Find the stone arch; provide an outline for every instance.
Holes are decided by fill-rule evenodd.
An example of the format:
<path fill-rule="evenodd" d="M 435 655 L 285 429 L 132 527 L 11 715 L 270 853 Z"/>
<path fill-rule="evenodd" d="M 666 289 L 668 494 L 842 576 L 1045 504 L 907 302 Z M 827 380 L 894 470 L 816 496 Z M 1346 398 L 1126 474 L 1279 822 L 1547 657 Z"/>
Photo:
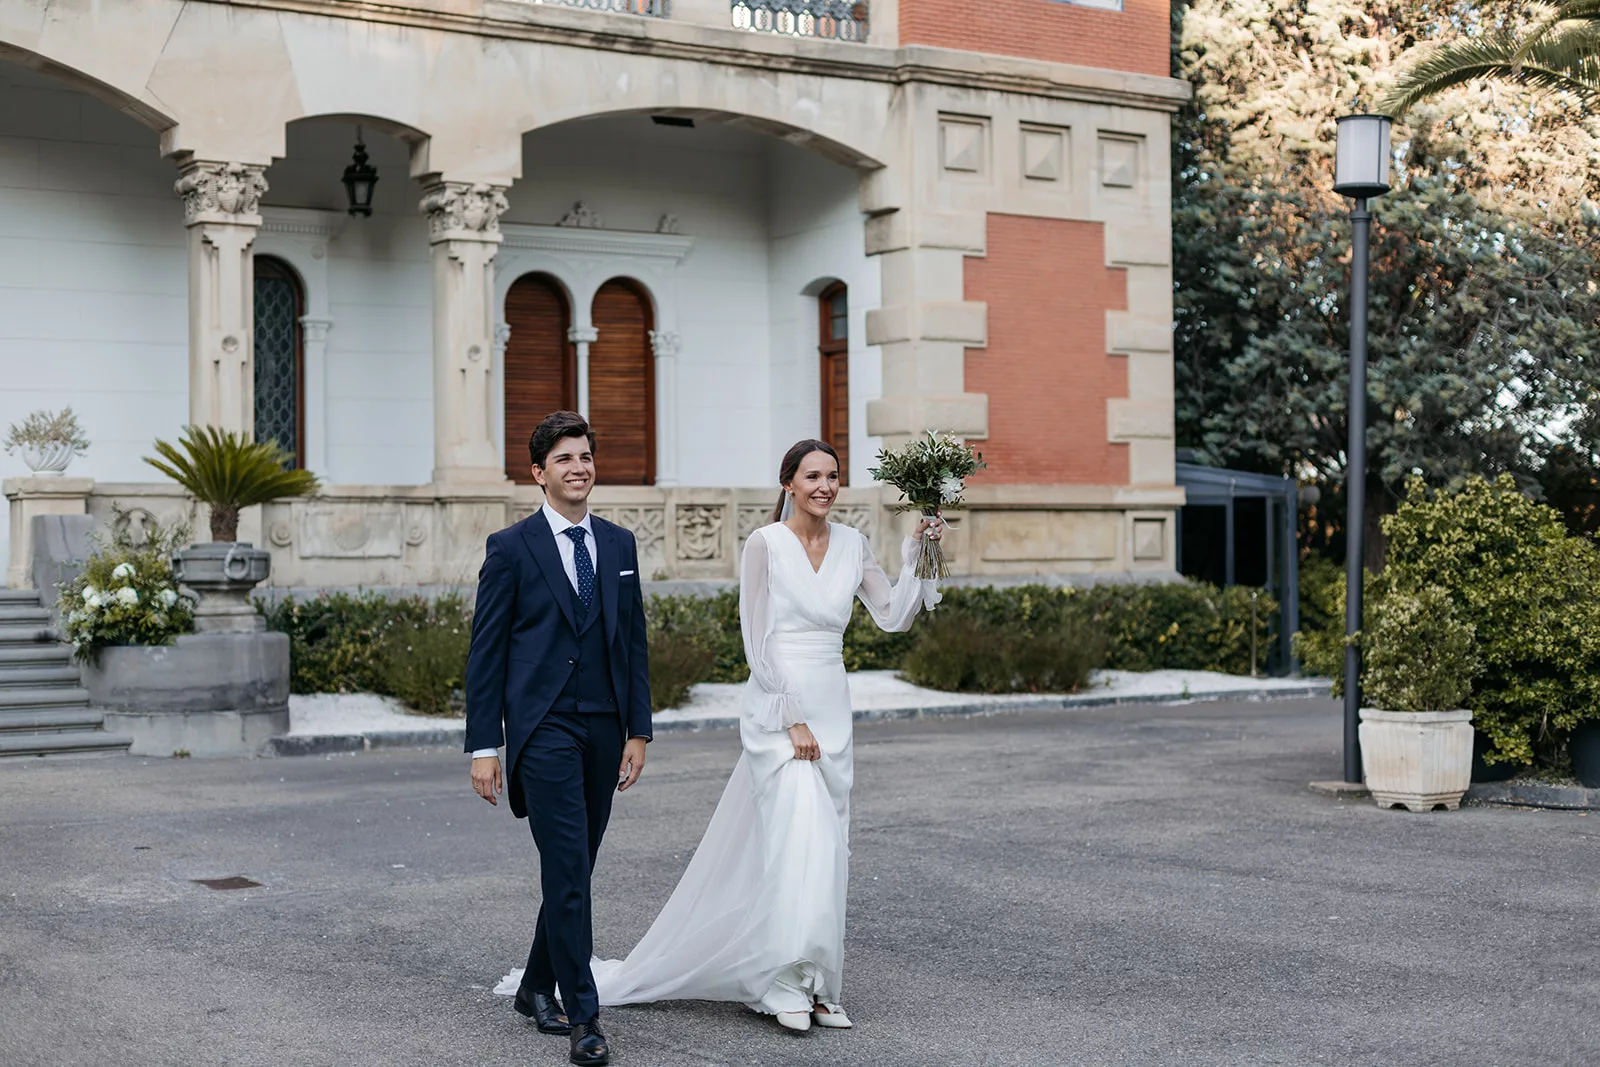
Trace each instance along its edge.
<path fill-rule="evenodd" d="M 164 134 L 176 126 L 178 120 L 147 94 L 118 84 L 111 72 L 95 72 L 83 69 L 39 51 L 30 50 L 0 39 L 0 61 L 12 63 L 50 77 L 72 87 L 83 91 L 131 117 L 158 134 Z"/>

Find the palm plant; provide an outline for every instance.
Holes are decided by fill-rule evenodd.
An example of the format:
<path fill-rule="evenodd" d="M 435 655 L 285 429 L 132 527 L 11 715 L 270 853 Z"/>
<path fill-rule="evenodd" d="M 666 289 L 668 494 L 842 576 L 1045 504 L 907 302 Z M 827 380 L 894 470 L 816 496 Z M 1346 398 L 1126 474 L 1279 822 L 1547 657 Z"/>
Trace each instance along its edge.
<path fill-rule="evenodd" d="M 236 542 L 239 515 L 242 509 L 286 497 L 310 495 L 318 489 L 318 479 L 309 471 L 287 468 L 290 456 L 274 442 L 250 442 L 241 435 L 213 427 L 186 426 L 178 447 L 157 439 L 155 449 L 162 458 L 143 457 L 145 462 L 182 486 L 193 497 L 209 506 L 212 540 L 218 542 Z"/>
<path fill-rule="evenodd" d="M 1586 112 L 1600 106 L 1600 0 L 1562 0 L 1552 14 L 1523 35 L 1501 30 L 1448 44 L 1433 51 L 1409 69 L 1379 103 L 1378 111 L 1397 117 L 1422 100 L 1459 85 L 1482 79 L 1498 79 L 1528 88 L 1572 94 Z"/>

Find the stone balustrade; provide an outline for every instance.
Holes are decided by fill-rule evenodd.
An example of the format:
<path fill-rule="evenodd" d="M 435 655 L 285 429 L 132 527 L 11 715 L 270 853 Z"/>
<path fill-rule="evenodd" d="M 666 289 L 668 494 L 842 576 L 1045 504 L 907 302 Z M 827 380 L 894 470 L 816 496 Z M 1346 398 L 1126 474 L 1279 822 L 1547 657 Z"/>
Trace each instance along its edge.
<path fill-rule="evenodd" d="M 241 517 L 239 537 L 273 553 L 271 586 L 279 588 L 465 587 L 475 584 L 487 535 L 529 515 L 543 502 L 537 487 L 491 483 L 480 486 L 325 486 L 314 496 L 248 509 Z M 972 486 L 967 510 L 956 515 L 945 545 L 956 576 L 975 579 L 1161 579 L 1174 575 L 1173 509 L 1182 505 L 1182 489 L 996 486 Z M 635 532 L 646 581 L 730 581 L 736 578 L 743 541 L 768 518 L 777 491 L 757 488 L 601 486 L 590 499 L 594 513 Z M 138 541 L 151 524 L 190 523 L 198 541 L 207 539 L 208 514 L 171 483 L 109 483 L 77 478 L 30 478 L 5 481 L 12 519 L 8 586 L 30 586 L 31 517 L 41 514 L 89 514 L 103 531 L 120 524 Z M 893 494 L 878 486 L 844 488 L 834 510 L 835 520 L 864 531 L 891 570 L 897 540 L 917 519 L 892 511 Z"/>

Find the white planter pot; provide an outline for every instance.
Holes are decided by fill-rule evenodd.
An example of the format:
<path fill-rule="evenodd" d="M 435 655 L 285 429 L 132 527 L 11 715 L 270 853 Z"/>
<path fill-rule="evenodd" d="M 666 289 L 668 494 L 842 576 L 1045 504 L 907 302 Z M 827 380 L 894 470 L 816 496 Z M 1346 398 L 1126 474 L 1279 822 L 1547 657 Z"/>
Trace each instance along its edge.
<path fill-rule="evenodd" d="M 1411 811 L 1430 811 L 1441 805 L 1455 811 L 1470 784 L 1473 742 L 1472 712 L 1467 710 L 1428 712 L 1394 712 L 1361 708 L 1359 733 L 1365 782 L 1379 807 L 1403 806 Z"/>
<path fill-rule="evenodd" d="M 69 465 L 75 454 L 72 444 L 53 443 L 51 444 L 23 444 L 19 449 L 23 461 L 37 477 L 59 476 Z"/>

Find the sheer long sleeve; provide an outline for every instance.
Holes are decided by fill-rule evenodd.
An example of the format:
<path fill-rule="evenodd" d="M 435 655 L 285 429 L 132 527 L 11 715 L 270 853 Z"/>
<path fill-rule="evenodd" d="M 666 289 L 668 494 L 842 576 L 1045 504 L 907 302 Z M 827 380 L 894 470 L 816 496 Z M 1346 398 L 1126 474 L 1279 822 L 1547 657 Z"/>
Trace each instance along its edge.
<path fill-rule="evenodd" d="M 862 578 L 857 595 L 879 627 L 887 632 L 901 632 L 909 629 L 917 612 L 924 607 L 931 610 L 942 598 L 933 579 L 921 580 L 915 577 L 914 569 L 919 547 L 916 538 L 905 537 L 902 544 L 902 567 L 898 582 L 892 584 L 883 568 L 876 561 L 867 537 L 861 536 Z"/>
<path fill-rule="evenodd" d="M 751 671 L 752 684 L 760 691 L 754 701 L 747 696 L 754 724 L 765 730 L 780 731 L 803 721 L 799 700 L 772 654 L 769 646 L 773 628 L 774 614 L 770 583 L 770 548 L 764 536 L 757 531 L 748 538 L 742 559 L 740 585 L 740 617 L 745 657 Z"/>

